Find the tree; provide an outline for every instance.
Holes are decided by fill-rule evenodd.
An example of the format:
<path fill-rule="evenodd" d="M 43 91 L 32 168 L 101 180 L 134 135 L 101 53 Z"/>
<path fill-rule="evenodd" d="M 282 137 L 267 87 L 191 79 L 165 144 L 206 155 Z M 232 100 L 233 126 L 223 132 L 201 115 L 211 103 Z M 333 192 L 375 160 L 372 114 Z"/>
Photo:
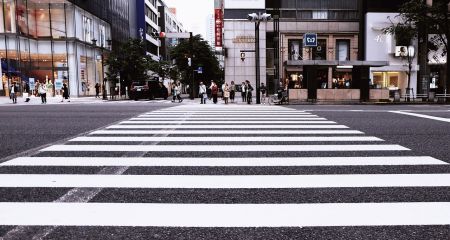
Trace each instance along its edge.
<path fill-rule="evenodd" d="M 162 81 L 169 78 L 175 81 L 179 80 L 179 72 L 177 67 L 170 62 L 168 61 L 156 61 L 152 60 L 149 64 L 149 69 L 152 73 L 152 76 L 161 78 Z"/>
<path fill-rule="evenodd" d="M 182 74 L 183 77 L 182 82 L 189 84 L 188 79 L 193 74 L 193 70 L 195 70 L 199 67 L 203 67 L 203 73 L 195 76 L 198 81 L 198 79 L 209 80 L 214 80 L 219 82 L 221 79 L 221 72 L 220 68 L 219 63 L 207 41 L 203 40 L 200 35 L 193 36 L 192 43 L 188 40 L 183 40 L 176 46 L 171 50 L 171 54 L 172 58 L 176 60 L 176 65 L 178 69 Z M 188 66 L 188 58 L 191 58 L 192 66 Z"/>
<path fill-rule="evenodd" d="M 143 81 L 148 80 L 149 76 L 148 75 L 149 65 L 152 60 L 150 56 L 146 55 L 146 50 L 145 45 L 142 40 L 138 39 L 130 39 L 129 41 L 123 44 L 111 53 L 106 62 L 108 69 L 107 76 L 109 81 L 116 82 L 120 76 L 121 83 L 129 87 L 133 81 Z"/>
<path fill-rule="evenodd" d="M 408 24 L 414 25 L 421 29 L 427 28 L 430 33 L 434 33 L 438 35 L 441 41 L 445 48 L 446 53 L 448 53 L 449 48 L 447 39 L 450 39 L 449 7 L 450 0 L 433 0 L 433 4 L 431 6 L 426 3 L 426 1 L 420 0 L 409 0 L 411 1 L 404 3 L 400 9 L 401 16 L 405 21 Z M 450 79 L 449 75 L 450 71 L 450 54 L 446 54 L 447 63 L 446 64 L 446 89 L 450 90 Z"/>
<path fill-rule="evenodd" d="M 407 63 L 408 69 L 406 73 L 408 77 L 407 88 L 407 94 L 411 94 L 411 79 L 412 69 L 414 57 L 414 49 L 409 48 L 413 46 L 413 42 L 417 37 L 418 30 L 415 25 L 412 24 L 412 22 L 405 20 L 402 15 L 395 17 L 400 18 L 400 22 L 394 22 L 388 17 L 392 25 L 383 29 L 384 34 L 394 35 L 396 42 L 397 46 L 405 46 L 406 48 L 399 56 Z M 408 96 L 408 101 L 410 99 Z"/>

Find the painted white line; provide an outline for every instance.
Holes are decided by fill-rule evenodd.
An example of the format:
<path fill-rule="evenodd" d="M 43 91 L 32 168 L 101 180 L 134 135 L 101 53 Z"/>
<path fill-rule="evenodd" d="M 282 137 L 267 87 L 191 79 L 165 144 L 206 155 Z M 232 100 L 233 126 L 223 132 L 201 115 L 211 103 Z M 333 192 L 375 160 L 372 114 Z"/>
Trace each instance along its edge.
<path fill-rule="evenodd" d="M 278 189 L 311 188 L 354 188 L 383 187 L 450 187 L 450 174 L 364 174 L 330 175 L 218 175 L 211 176 L 207 175 L 100 175 L 78 174 L 0 174 L 0 187 L 5 188 L 140 188 L 144 189 L 163 188 L 174 189 L 172 188 L 189 189 L 267 189 L 271 188 Z"/>
<path fill-rule="evenodd" d="M 411 150 L 398 145 L 372 145 L 366 144 L 368 145 L 216 145 L 212 146 L 202 145 L 127 145 L 54 145 L 41 150 L 42 152 L 53 151 L 79 151 L 102 152 L 183 152 L 278 152 L 312 152 L 317 151 L 323 152 L 334 151 L 338 152 L 347 151 L 402 151 Z"/>
<path fill-rule="evenodd" d="M 397 111 L 389 111 L 392 113 L 402 114 L 404 115 L 413 116 L 421 118 L 429 119 L 439 121 L 446 122 L 450 123 L 450 118 L 447 118 L 437 117 L 421 114 L 407 112 Z"/>
<path fill-rule="evenodd" d="M 215 125 L 209 124 L 211 125 L 114 125 L 106 127 L 108 129 L 348 129 L 349 127 L 342 125 Z"/>
<path fill-rule="evenodd" d="M 399 203 L 330 203 L 308 204 L 163 204 L 141 203 L 0 203 L 0 225 L 19 226 L 66 226 L 157 227 L 318 227 L 347 226 L 351 227 L 360 226 L 383 226 L 450 225 L 450 202 L 429 202 L 425 203 L 405 202 Z"/>
<path fill-rule="evenodd" d="M 94 157 L 27 157 L 17 158 L 0 164 L 0 166 L 90 166 L 94 167 L 101 166 L 156 167 L 156 166 L 179 167 L 257 167 L 280 166 L 284 167 L 307 166 L 401 166 L 424 165 L 448 165 L 448 163 L 442 161 L 428 156 L 396 156 L 394 157 L 303 157 L 263 158 L 118 158 L 112 157 L 108 158 Z"/>
<path fill-rule="evenodd" d="M 369 142 L 376 141 L 380 142 L 385 140 L 375 137 L 358 136 L 328 137 L 282 137 L 278 138 L 270 137 L 250 137 L 252 136 L 244 137 L 187 137 L 189 138 L 183 137 L 119 137 L 115 136 L 113 137 L 79 137 L 69 140 L 72 142 Z"/>
<path fill-rule="evenodd" d="M 185 117 L 189 116 L 198 117 L 216 117 L 220 116 L 233 117 L 297 117 L 295 116 L 299 117 L 318 116 L 316 115 L 294 114 L 269 114 L 265 113 L 257 114 L 252 114 L 246 113 L 238 114 L 232 113 L 234 114 L 214 114 L 206 113 L 204 114 L 144 114 L 140 116 L 149 117 Z"/>
<path fill-rule="evenodd" d="M 209 120 L 205 121 L 172 121 L 174 125 L 180 123 L 185 124 L 336 124 L 336 122 L 332 121 L 325 121 L 321 120 L 309 121 L 303 120 L 305 121 L 212 121 Z M 124 121 L 119 124 L 169 124 L 172 122 L 164 121 Z"/>
<path fill-rule="evenodd" d="M 355 130 L 260 130 L 256 131 L 250 130 L 217 130 L 212 130 L 101 130 L 90 133 L 90 135 L 155 135 L 166 134 L 189 135 L 201 135 L 205 134 L 224 135 L 235 135 L 239 134 L 252 135 L 276 135 L 280 134 L 291 135 L 305 135 L 309 134 L 320 135 L 330 135 L 353 134 L 364 134 L 363 132 Z"/>
<path fill-rule="evenodd" d="M 162 110 L 151 112 L 154 113 L 275 113 L 273 114 L 280 113 L 305 113 L 303 112 L 298 111 L 292 110 L 294 111 L 278 110 L 253 110 L 248 109 L 244 110 Z"/>
<path fill-rule="evenodd" d="M 168 118 L 154 117 L 142 117 L 140 116 L 136 118 L 132 118 L 129 120 L 150 120 L 171 121 L 192 120 L 208 120 L 212 121 L 217 120 L 229 120 L 227 121 L 236 120 L 274 120 L 272 121 L 281 120 L 328 120 L 325 118 L 313 117 L 307 116 L 309 117 L 292 117 L 294 118 L 288 117 L 284 118 L 276 117 L 270 117 L 272 118 L 264 117 L 242 117 L 238 118 L 234 117 L 228 117 L 218 116 L 213 118 L 211 117 L 204 117 L 206 118 L 198 117 L 191 117 L 187 116 L 181 117 L 172 117 Z"/>

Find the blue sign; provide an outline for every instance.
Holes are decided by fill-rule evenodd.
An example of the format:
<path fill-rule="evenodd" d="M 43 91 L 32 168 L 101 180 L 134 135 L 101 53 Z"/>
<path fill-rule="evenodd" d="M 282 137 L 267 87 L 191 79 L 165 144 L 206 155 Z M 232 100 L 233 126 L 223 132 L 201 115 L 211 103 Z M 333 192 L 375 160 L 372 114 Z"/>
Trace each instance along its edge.
<path fill-rule="evenodd" d="M 203 72 L 203 68 L 202 67 L 198 67 L 198 71 L 197 69 L 198 74 L 202 74 Z"/>
<path fill-rule="evenodd" d="M 304 47 L 317 47 L 317 42 L 318 44 L 317 38 L 317 34 L 315 33 L 307 33 L 303 35 L 305 36 L 304 37 L 303 44 L 304 42 Z"/>
<path fill-rule="evenodd" d="M 35 78 L 29 78 L 29 86 L 31 90 L 34 90 L 36 85 Z"/>
<path fill-rule="evenodd" d="M 62 80 L 60 79 L 56 79 L 55 84 L 55 89 L 57 90 L 61 90 L 63 86 Z"/>

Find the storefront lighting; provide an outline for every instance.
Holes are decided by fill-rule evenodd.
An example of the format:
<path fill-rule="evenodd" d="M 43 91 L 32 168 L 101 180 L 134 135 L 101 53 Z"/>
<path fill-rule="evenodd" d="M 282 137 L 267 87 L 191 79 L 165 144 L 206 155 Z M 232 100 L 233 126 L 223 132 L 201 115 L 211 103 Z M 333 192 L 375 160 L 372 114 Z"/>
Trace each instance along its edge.
<path fill-rule="evenodd" d="M 340 65 L 342 66 L 338 66 L 335 68 L 340 69 L 353 69 L 353 66 Z"/>

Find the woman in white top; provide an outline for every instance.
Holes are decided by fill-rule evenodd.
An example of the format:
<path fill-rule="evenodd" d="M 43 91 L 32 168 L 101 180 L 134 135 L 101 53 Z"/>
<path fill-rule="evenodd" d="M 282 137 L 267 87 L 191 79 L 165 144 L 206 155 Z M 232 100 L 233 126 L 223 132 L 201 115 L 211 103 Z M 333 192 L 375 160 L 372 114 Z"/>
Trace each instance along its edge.
<path fill-rule="evenodd" d="M 41 84 L 43 83 L 39 84 L 39 88 L 38 91 L 41 97 L 42 103 L 42 104 L 46 104 L 47 102 L 46 93 L 47 95 L 47 88 L 46 84 Z"/>
<path fill-rule="evenodd" d="M 199 91 L 199 96 L 201 99 L 201 104 L 206 104 L 207 92 L 206 86 L 202 83 L 204 82 L 200 82 Z"/>

